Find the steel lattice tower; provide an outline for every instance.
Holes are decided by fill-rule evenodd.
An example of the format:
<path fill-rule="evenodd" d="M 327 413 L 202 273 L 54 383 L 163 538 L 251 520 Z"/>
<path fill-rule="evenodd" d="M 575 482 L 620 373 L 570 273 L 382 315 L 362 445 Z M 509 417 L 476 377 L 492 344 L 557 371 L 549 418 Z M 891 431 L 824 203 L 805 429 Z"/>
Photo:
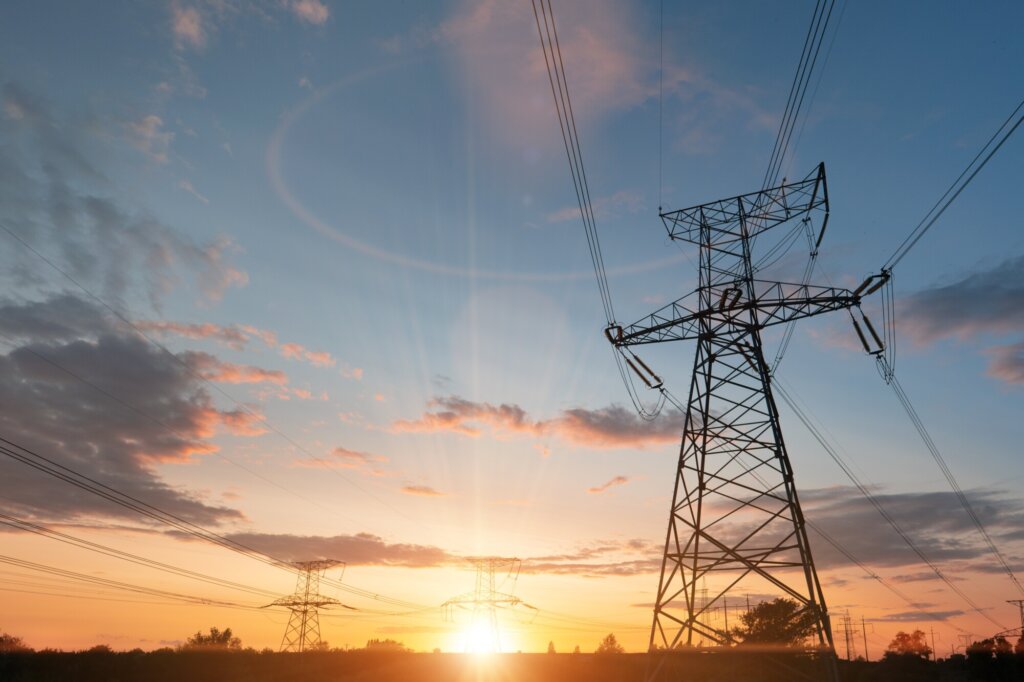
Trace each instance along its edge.
<path fill-rule="evenodd" d="M 699 245 L 699 286 L 695 291 L 628 327 L 610 327 L 605 333 L 617 347 L 692 339 L 697 345 L 649 647 L 673 650 L 682 646 L 728 646 L 735 640 L 717 615 L 726 595 L 780 594 L 799 603 L 800 613 L 815 621 L 815 650 L 825 650 L 827 660 L 834 661 L 834 647 L 826 606 L 813 561 L 762 346 L 761 331 L 767 327 L 858 305 L 861 291 L 757 280 L 751 250 L 757 237 L 781 225 L 816 231 L 819 245 L 828 219 L 828 200 L 823 163 L 805 179 L 763 191 L 661 214 L 670 238 Z M 834 664 L 828 663 L 829 676 L 835 676 Z M 707 598 L 697 597 L 707 587 Z"/>
<path fill-rule="evenodd" d="M 466 558 L 467 563 L 476 569 L 475 588 L 473 592 L 451 598 L 442 605 L 450 617 L 454 608 L 467 609 L 471 611 L 471 628 L 475 630 L 479 629 L 488 632 L 495 652 L 501 652 L 497 612 L 499 608 L 522 606 L 531 609 L 535 609 L 512 594 L 498 591 L 497 575 L 505 572 L 507 577 L 517 578 L 521 565 L 521 559 L 515 558 L 489 556 Z M 482 643 L 471 640 L 467 643 L 467 651 L 471 651 Z"/>
<path fill-rule="evenodd" d="M 320 595 L 319 588 L 321 578 L 326 570 L 341 563 L 335 560 L 317 560 L 292 563 L 299 571 L 295 594 L 277 600 L 268 606 L 283 606 L 291 612 L 281 646 L 281 651 L 294 651 L 301 652 L 318 646 L 320 642 L 319 609 L 342 604 L 338 600 Z"/>

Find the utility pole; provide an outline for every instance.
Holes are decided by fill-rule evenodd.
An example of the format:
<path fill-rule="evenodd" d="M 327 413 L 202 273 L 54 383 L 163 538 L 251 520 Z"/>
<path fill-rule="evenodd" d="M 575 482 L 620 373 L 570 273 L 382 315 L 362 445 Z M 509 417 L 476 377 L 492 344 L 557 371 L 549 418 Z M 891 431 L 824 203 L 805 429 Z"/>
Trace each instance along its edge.
<path fill-rule="evenodd" d="M 831 627 L 821 586 L 816 572 L 772 390 L 771 373 L 762 348 L 761 330 L 812 316 L 859 306 L 861 297 L 882 286 L 871 278 L 853 292 L 840 288 L 757 280 L 758 266 L 776 255 L 784 240 L 803 229 L 817 249 L 824 234 L 829 212 L 824 163 L 803 180 L 750 194 L 660 214 L 670 238 L 699 246 L 699 282 L 698 289 L 629 326 L 606 328 L 607 339 L 624 354 L 634 354 L 629 366 L 654 388 L 661 380 L 650 371 L 646 377 L 637 364 L 647 369 L 629 348 L 637 345 L 695 339 L 697 345 L 649 645 L 668 651 L 706 639 L 723 648 L 733 644 L 732 635 L 713 624 L 708 610 L 730 593 L 781 593 L 799 604 L 799 616 L 809 616 L 815 625 L 811 653 L 826 651 L 826 679 L 838 680 Z M 703 605 L 698 602 L 697 585 L 706 576 L 714 579 L 710 598 Z M 755 238 L 765 247 L 760 261 L 752 254 Z M 788 223 L 790 230 L 768 231 Z"/>
<path fill-rule="evenodd" d="M 283 606 L 291 612 L 282 642 L 280 650 L 301 652 L 320 646 L 319 609 L 338 605 L 348 608 L 338 600 L 320 595 L 319 590 L 320 580 L 326 570 L 342 563 L 335 560 L 317 560 L 313 561 L 294 562 L 293 566 L 299 570 L 295 593 L 289 596 L 277 600 L 268 606 Z"/>
<path fill-rule="evenodd" d="M 451 598 L 442 605 L 448 618 L 452 619 L 454 608 L 463 609 L 471 611 L 471 619 L 466 646 L 466 652 L 484 653 L 501 651 L 497 612 L 499 608 L 522 606 L 530 609 L 537 610 L 512 594 L 498 591 L 497 574 L 508 570 L 504 578 L 516 581 L 521 567 L 521 559 L 489 556 L 490 557 L 471 557 L 465 560 L 476 570 L 475 591 Z"/>
<path fill-rule="evenodd" d="M 854 638 L 858 631 L 854 628 L 852 619 L 848 611 L 840 617 L 841 618 L 846 650 L 846 660 L 851 661 L 856 657 L 855 644 Z"/>
<path fill-rule="evenodd" d="M 864 655 L 865 661 L 870 661 L 868 650 L 867 632 L 865 620 L 862 614 L 862 629 L 864 648 Z"/>
<path fill-rule="evenodd" d="M 930 630 L 931 639 L 932 647 L 932 660 L 937 660 L 937 651 L 935 641 L 935 632 L 933 626 Z"/>
<path fill-rule="evenodd" d="M 1014 599 L 1012 600 L 1007 600 L 1007 603 L 1016 604 L 1018 607 L 1020 615 L 1020 637 L 1024 639 L 1024 599 Z"/>

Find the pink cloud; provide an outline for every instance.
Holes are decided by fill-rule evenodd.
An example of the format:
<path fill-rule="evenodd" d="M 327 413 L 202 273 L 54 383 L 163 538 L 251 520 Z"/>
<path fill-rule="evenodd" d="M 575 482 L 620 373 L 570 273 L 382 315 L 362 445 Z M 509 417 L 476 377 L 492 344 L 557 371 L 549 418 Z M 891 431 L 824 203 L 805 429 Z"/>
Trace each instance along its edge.
<path fill-rule="evenodd" d="M 198 49 L 205 47 L 207 39 L 207 33 L 203 25 L 202 18 L 197 8 L 193 7 L 184 7 L 175 2 L 172 6 L 172 29 L 176 45 L 180 48 L 186 46 Z"/>
<path fill-rule="evenodd" d="M 332 367 L 336 364 L 336 360 L 328 352 L 312 351 L 297 343 L 292 342 L 279 345 L 279 351 L 282 356 L 286 358 L 305 360 L 316 366 L 323 367 Z"/>
<path fill-rule="evenodd" d="M 624 485 L 631 480 L 629 477 L 618 475 L 603 484 L 599 486 L 588 488 L 587 491 L 590 494 L 603 494 L 613 487 Z"/>
<path fill-rule="evenodd" d="M 160 116 L 154 114 L 150 114 L 137 121 L 128 124 L 129 142 L 155 162 L 162 164 L 167 162 L 170 145 L 174 138 L 174 133 L 163 129 L 164 122 Z"/>
<path fill-rule="evenodd" d="M 330 14 L 329 9 L 324 3 L 319 0 L 292 0 L 289 6 L 294 15 L 303 21 L 316 25 L 323 25 L 328 19 Z"/>
<path fill-rule="evenodd" d="M 455 395 L 431 400 L 426 411 L 418 418 L 410 420 L 397 420 L 390 425 L 393 432 L 418 432 L 425 433 L 448 432 L 470 437 L 479 437 L 488 431 L 497 437 L 522 436 L 532 437 L 553 436 L 578 446 L 602 448 L 640 448 L 678 442 L 681 436 L 681 421 L 675 413 L 672 418 L 651 422 L 642 421 L 637 415 L 619 406 L 611 406 L 594 410 L 579 408 L 565 410 L 558 416 L 549 419 L 533 420 L 520 406 L 505 404 L 495 406 L 489 403 L 469 401 Z"/>
<path fill-rule="evenodd" d="M 194 324 L 165 321 L 140 321 L 135 324 L 144 331 L 165 334 L 172 334 L 191 339 L 212 339 L 238 350 L 244 348 L 247 343 L 248 339 L 242 329 L 232 326 L 227 327 L 209 323 Z"/>
<path fill-rule="evenodd" d="M 211 381 L 235 384 L 260 383 L 267 383 L 282 385 L 288 383 L 288 376 L 283 372 L 275 370 L 270 370 L 248 365 L 243 365 L 222 361 L 210 354 L 199 352 L 191 352 L 184 354 L 192 368 L 201 376 Z"/>
<path fill-rule="evenodd" d="M 1024 342 L 1001 346 L 989 349 L 986 353 L 990 359 L 987 371 L 988 376 L 998 379 L 1007 383 L 1018 385 L 1024 385 Z"/>
<path fill-rule="evenodd" d="M 401 488 L 401 492 L 408 495 L 427 497 L 442 497 L 448 495 L 429 486 L 421 485 L 408 485 Z"/>
<path fill-rule="evenodd" d="M 328 458 L 296 460 L 293 464 L 295 466 L 309 468 L 341 468 L 355 470 L 373 476 L 384 476 L 388 474 L 378 466 L 389 461 L 387 457 L 371 453 L 353 450 L 339 446 L 333 449 Z"/>

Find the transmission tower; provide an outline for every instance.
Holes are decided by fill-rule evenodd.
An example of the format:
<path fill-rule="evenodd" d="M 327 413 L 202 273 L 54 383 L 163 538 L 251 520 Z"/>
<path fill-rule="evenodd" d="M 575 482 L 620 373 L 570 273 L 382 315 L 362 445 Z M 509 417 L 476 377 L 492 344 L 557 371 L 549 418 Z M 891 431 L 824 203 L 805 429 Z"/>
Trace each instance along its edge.
<path fill-rule="evenodd" d="M 277 600 L 268 606 L 278 606 L 285 607 L 291 612 L 281 646 L 281 651 L 305 651 L 320 645 L 319 609 L 334 606 L 344 606 L 338 600 L 319 594 L 320 580 L 326 570 L 343 563 L 335 560 L 316 560 L 312 561 L 294 562 L 292 565 L 299 570 L 296 587 L 294 594 Z"/>
<path fill-rule="evenodd" d="M 469 557 L 465 561 L 475 569 L 475 591 L 451 598 L 442 605 L 448 618 L 453 619 L 454 609 L 470 610 L 471 614 L 469 634 L 466 644 L 466 651 L 478 653 L 501 652 L 497 612 L 499 608 L 520 606 L 535 610 L 535 608 L 512 594 L 499 591 L 498 576 L 504 574 L 503 581 L 511 579 L 514 583 L 518 576 L 521 566 L 521 559 L 489 556 L 490 557 Z"/>
<path fill-rule="evenodd" d="M 1020 617 L 1020 637 L 1024 640 L 1024 599 L 1013 599 L 1006 602 L 1018 606 Z"/>
<path fill-rule="evenodd" d="M 771 373 L 762 349 L 761 330 L 819 314 L 859 306 L 860 296 L 882 286 L 870 279 L 855 292 L 844 289 L 755 279 L 757 267 L 751 252 L 756 238 L 773 259 L 792 231 L 805 229 L 818 249 L 829 214 L 824 164 L 820 164 L 807 178 L 767 190 L 660 214 L 671 238 L 699 245 L 699 284 L 697 290 L 627 327 L 613 326 L 606 330 L 607 337 L 624 355 L 628 346 L 695 339 L 697 346 L 649 646 L 668 650 L 710 641 L 717 647 L 734 644 L 734 636 L 711 615 L 728 594 L 780 594 L 799 603 L 799 614 L 814 622 L 813 650 L 824 654 L 828 677 L 835 679 L 834 644 L 824 598 L 816 573 L 771 385 Z M 698 599 L 698 584 L 705 580 L 710 591 L 707 599 Z M 791 229 L 768 234 L 770 230 L 788 224 Z M 661 382 L 652 372 L 648 383 Z"/>

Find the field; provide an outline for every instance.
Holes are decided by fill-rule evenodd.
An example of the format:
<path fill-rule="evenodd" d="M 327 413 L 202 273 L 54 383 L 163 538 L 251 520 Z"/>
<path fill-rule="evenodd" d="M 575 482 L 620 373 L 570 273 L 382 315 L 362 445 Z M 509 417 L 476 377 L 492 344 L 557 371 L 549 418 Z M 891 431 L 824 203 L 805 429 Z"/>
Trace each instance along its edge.
<path fill-rule="evenodd" d="M 0 678 L 6 682 L 40 681 L 173 682 L 296 682 L 310 680 L 362 680 L 378 682 L 454 681 L 459 682 L 508 682 L 521 680 L 563 682 L 641 682 L 649 659 L 646 654 L 504 654 L 479 657 L 457 654 L 337 652 L 290 654 L 248 651 L 236 652 L 179 652 L 166 650 L 153 652 L 43 652 L 0 655 Z M 971 661 L 959 656 L 935 664 L 918 659 L 900 659 L 869 663 L 839 661 L 843 682 L 904 681 L 966 682 L 975 680 L 1024 681 L 1024 659 L 1015 656 Z M 691 682 L 733 681 L 770 682 L 804 679 L 800 672 L 813 674 L 820 668 L 811 660 L 781 662 L 778 658 L 761 655 L 707 656 L 695 653 L 678 655 L 671 660 L 672 670 L 663 678 Z"/>

